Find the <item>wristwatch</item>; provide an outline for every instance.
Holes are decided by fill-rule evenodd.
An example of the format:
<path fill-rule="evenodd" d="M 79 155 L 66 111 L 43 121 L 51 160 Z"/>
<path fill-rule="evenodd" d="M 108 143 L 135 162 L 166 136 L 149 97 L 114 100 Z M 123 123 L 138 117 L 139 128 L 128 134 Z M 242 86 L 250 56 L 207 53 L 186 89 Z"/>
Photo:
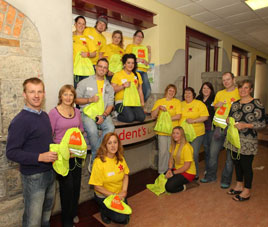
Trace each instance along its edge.
<path fill-rule="evenodd" d="M 105 120 L 107 116 L 103 115 L 102 116 L 103 120 Z"/>

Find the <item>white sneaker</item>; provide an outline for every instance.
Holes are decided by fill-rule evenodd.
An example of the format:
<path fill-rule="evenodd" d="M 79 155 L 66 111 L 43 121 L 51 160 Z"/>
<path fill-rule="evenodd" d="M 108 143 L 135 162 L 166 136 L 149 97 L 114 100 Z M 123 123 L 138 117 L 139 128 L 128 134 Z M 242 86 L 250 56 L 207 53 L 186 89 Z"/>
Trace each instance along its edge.
<path fill-rule="evenodd" d="M 77 216 L 76 215 L 73 219 L 73 223 L 77 224 L 78 222 L 79 224 L 79 217 Z"/>

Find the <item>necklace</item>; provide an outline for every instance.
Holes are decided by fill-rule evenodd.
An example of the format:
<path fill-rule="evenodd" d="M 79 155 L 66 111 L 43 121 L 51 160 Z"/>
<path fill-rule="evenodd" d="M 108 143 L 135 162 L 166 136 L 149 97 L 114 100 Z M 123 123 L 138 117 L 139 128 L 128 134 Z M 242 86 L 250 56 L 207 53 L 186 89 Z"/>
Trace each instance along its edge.
<path fill-rule="evenodd" d="M 63 106 L 59 105 L 58 107 L 60 114 L 61 114 L 65 117 L 71 118 L 74 114 L 74 110 L 71 106 L 68 108 L 64 108 Z"/>

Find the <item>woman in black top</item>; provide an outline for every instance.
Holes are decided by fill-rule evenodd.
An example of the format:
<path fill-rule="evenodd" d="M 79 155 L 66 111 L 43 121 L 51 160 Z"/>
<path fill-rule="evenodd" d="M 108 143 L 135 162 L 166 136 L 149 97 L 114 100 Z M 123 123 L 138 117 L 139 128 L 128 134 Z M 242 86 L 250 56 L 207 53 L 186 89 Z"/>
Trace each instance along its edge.
<path fill-rule="evenodd" d="M 214 102 L 215 94 L 214 89 L 211 83 L 209 82 L 204 82 L 201 87 L 199 93 L 199 94 L 196 99 L 202 101 L 206 106 L 208 110 L 209 114 L 209 115 L 208 119 L 204 122 L 205 126 L 205 134 L 203 144 L 205 152 L 205 171 L 207 171 L 209 162 L 210 145 L 213 133 L 212 128 L 212 122 L 214 115 L 215 111 L 213 105 L 212 107 L 213 100 Z"/>
<path fill-rule="evenodd" d="M 231 152 L 233 161 L 235 166 L 236 174 L 236 186 L 226 193 L 232 195 L 236 195 L 232 198 L 236 201 L 244 201 L 250 199 L 250 191 L 252 183 L 253 177 L 252 163 L 255 155 L 257 154 L 257 148 L 258 144 L 257 131 L 258 130 L 265 128 L 266 124 L 265 117 L 265 110 L 263 106 L 258 99 L 255 99 L 250 95 L 253 90 L 253 86 L 252 82 L 248 80 L 244 80 L 238 84 L 238 88 L 241 99 L 233 103 L 230 110 L 229 117 L 233 117 L 235 120 L 235 127 L 239 130 L 240 144 L 240 155 L 238 149 L 233 146 L 226 140 L 224 145 L 227 149 L 227 152 Z"/>

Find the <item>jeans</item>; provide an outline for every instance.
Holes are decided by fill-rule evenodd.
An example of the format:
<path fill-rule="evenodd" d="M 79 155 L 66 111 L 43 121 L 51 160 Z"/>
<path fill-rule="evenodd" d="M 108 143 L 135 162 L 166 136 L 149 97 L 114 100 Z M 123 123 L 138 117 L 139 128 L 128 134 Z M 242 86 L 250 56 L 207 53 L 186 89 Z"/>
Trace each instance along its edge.
<path fill-rule="evenodd" d="M 194 158 L 196 169 L 196 178 L 200 177 L 199 176 L 199 151 L 204 139 L 204 135 L 203 135 L 196 137 L 191 143 L 191 144 L 193 148 L 194 154 Z"/>
<path fill-rule="evenodd" d="M 119 103 L 115 105 L 115 110 L 119 113 L 117 117 L 118 121 L 129 123 L 134 122 L 132 121 L 137 121 L 142 122 L 145 120 L 146 116 L 142 108 L 143 107 L 137 106 L 138 107 L 123 106 L 123 103 Z"/>
<path fill-rule="evenodd" d="M 158 148 L 159 152 L 158 159 L 158 172 L 159 174 L 164 173 L 167 171 L 168 167 L 168 163 L 170 155 L 169 150 L 171 141 L 171 137 L 170 136 L 158 135 Z"/>
<path fill-rule="evenodd" d="M 70 170 L 67 176 L 64 176 L 58 175 L 59 187 L 60 191 L 61 209 L 62 210 L 61 215 L 63 227 L 73 227 L 73 218 L 78 215 L 77 214 L 78 208 L 78 204 L 80 193 L 82 165 L 82 159 L 78 158 L 70 158 L 69 162 L 70 168 Z"/>
<path fill-rule="evenodd" d="M 217 174 L 218 162 L 219 152 L 222 150 L 226 135 L 224 131 L 225 130 L 219 129 L 221 128 L 216 127 L 213 132 L 213 136 L 210 147 L 210 152 L 209 167 L 205 177 L 208 181 L 215 181 L 217 178 Z M 221 179 L 221 183 L 227 184 L 231 184 L 233 168 L 233 163 L 231 157 L 230 151 L 226 151 L 226 159 L 225 166 L 222 173 Z"/>
<path fill-rule="evenodd" d="M 94 194 L 94 198 L 96 202 L 97 203 L 100 210 L 101 214 L 107 217 L 111 220 L 116 223 L 125 224 L 128 222 L 129 216 L 130 215 L 124 214 L 119 213 L 107 208 L 103 202 L 105 198 L 100 198 Z M 127 202 L 126 197 L 124 201 L 127 205 Z"/>
<path fill-rule="evenodd" d="M 51 168 L 51 170 L 41 173 L 30 175 L 25 175 L 21 174 L 22 184 L 24 203 L 24 210 L 22 226 L 25 227 L 50 227 L 49 219 L 50 221 L 51 212 L 54 200 L 55 192 L 55 173 Z"/>
<path fill-rule="evenodd" d="M 205 170 L 207 173 L 209 164 L 210 146 L 213 135 L 213 131 L 211 130 L 206 130 L 204 137 L 203 146 L 204 146 L 205 158 Z"/>
<path fill-rule="evenodd" d="M 139 71 L 138 71 L 140 74 L 143 81 L 142 88 L 143 93 L 144 97 L 144 98 L 145 103 L 148 99 L 151 93 L 151 88 L 150 83 L 149 81 L 147 72 Z"/>
<path fill-rule="evenodd" d="M 87 134 L 87 137 L 91 147 L 91 152 L 92 156 L 91 160 L 92 164 L 94 160 L 95 159 L 97 150 L 100 146 L 103 139 L 106 134 L 110 132 L 114 132 L 115 127 L 110 116 L 107 116 L 103 123 L 99 125 L 97 125 L 95 121 L 88 117 L 83 113 L 82 114 L 82 120 L 84 128 Z M 101 136 L 99 136 L 99 130 L 102 130 L 102 132 Z"/>

